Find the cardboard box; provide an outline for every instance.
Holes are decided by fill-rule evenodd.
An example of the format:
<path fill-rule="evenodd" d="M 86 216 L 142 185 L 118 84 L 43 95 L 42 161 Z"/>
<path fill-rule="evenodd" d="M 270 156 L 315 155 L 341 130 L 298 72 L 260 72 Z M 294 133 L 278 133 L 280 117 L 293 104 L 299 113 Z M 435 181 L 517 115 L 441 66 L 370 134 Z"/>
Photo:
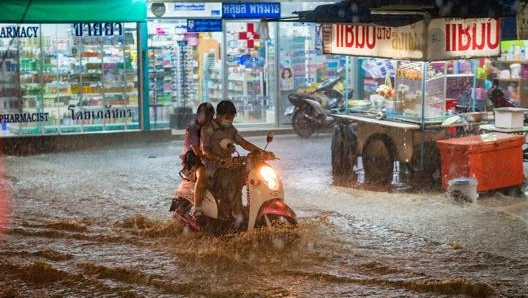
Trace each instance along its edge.
<path fill-rule="evenodd" d="M 497 128 L 514 129 L 519 129 L 523 127 L 524 119 L 524 113 L 528 111 L 527 109 L 517 108 L 506 107 L 504 108 L 498 108 L 494 109 L 495 115 L 495 125 Z"/>

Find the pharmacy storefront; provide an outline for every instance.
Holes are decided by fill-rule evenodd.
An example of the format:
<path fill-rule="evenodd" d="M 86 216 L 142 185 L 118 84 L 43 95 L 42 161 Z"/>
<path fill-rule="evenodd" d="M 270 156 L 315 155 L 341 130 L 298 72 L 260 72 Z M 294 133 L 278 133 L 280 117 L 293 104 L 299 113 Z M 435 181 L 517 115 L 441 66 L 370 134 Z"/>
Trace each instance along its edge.
<path fill-rule="evenodd" d="M 322 3 L 312 2 L 291 3 L 287 2 L 230 3 L 212 2 L 150 2 L 143 0 L 88 1 L 8 0 L 0 2 L 0 136 L 14 136 L 95 133 L 157 129 L 183 129 L 192 118 L 197 106 L 205 101 L 215 104 L 224 99 L 230 99 L 235 103 L 239 112 L 235 120 L 238 125 L 262 125 L 275 126 L 290 122 L 282 116 L 288 105 L 287 95 L 301 88 L 313 88 L 314 84 L 337 75 L 337 71 L 348 63 L 344 56 L 322 55 L 321 25 L 305 23 L 287 22 L 261 23 L 261 19 L 291 16 L 293 11 L 312 9 Z M 344 84 L 350 85 L 355 80 L 352 74 Z"/>
<path fill-rule="evenodd" d="M 242 3 L 190 3 L 158 2 L 149 4 L 148 13 L 149 99 L 150 128 L 170 128 L 181 129 L 200 102 L 207 101 L 215 104 L 224 99 L 231 99 L 239 112 L 235 120 L 239 125 L 250 124 L 262 124 L 275 125 L 289 122 L 282 115 L 288 104 L 287 95 L 297 89 L 302 88 L 336 75 L 337 71 L 346 62 L 343 57 L 323 55 L 320 29 L 320 25 L 289 22 L 260 23 L 261 19 L 291 16 L 293 11 L 312 9 L 321 3 L 314 2 L 300 3 L 276 2 Z"/>
<path fill-rule="evenodd" d="M 76 133 L 140 129 L 139 120 L 142 113 L 139 93 L 138 44 L 138 25 L 146 19 L 146 1 L 129 0 L 107 1 L 100 0 L 88 1 L 25 1 L 11 0 L 0 3 L 0 106 L 1 136 L 8 136 Z"/>

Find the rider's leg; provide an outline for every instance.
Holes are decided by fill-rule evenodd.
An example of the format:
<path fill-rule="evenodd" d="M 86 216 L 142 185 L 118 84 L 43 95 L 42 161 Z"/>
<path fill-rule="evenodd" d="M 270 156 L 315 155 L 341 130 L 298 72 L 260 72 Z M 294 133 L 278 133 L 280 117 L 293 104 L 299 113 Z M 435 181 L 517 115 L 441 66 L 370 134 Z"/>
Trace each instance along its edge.
<path fill-rule="evenodd" d="M 207 177 L 205 171 L 205 167 L 203 166 L 198 166 L 195 171 L 196 175 L 196 181 L 194 191 L 194 209 L 197 210 L 201 210 L 202 206 L 203 196 L 204 198 L 207 182 Z"/>

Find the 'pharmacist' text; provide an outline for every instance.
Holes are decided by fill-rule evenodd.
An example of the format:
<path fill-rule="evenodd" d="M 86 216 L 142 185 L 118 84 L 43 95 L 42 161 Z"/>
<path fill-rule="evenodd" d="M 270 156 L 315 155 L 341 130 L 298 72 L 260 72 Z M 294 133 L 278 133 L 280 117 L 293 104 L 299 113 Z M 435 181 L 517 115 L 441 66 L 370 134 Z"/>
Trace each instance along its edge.
<path fill-rule="evenodd" d="M 44 113 L 41 112 L 37 113 L 26 113 L 4 114 L 0 114 L 0 122 L 12 123 L 29 122 L 41 122 L 48 121 L 48 119 L 49 113 Z"/>

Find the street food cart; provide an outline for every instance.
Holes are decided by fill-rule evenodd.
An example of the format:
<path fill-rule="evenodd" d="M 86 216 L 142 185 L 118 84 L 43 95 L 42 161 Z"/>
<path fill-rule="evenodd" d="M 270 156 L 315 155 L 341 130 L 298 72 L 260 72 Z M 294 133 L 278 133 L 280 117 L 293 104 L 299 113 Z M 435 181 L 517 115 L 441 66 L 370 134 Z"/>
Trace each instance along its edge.
<path fill-rule="evenodd" d="M 436 141 L 449 138 L 449 126 L 458 125 L 445 120 L 450 118 L 453 111 L 446 109 L 446 90 L 452 76 L 441 70 L 435 70 L 433 62 L 460 59 L 500 56 L 500 20 L 491 18 L 458 19 L 448 18 L 425 19 L 409 25 L 398 27 L 390 27 L 371 25 L 341 24 L 323 24 L 324 52 L 328 54 L 338 54 L 396 59 L 406 61 L 398 64 L 393 86 L 385 86 L 393 89 L 391 93 L 382 90 L 381 99 L 377 95 L 370 99 L 371 105 L 353 103 L 347 107 L 347 113 L 333 115 L 337 121 L 332 142 L 332 165 L 334 175 L 350 175 L 356 162 L 357 157 L 361 156 L 366 180 L 386 184 L 392 181 L 395 161 L 406 164 L 411 174 L 416 178 L 432 179 L 438 173 L 440 166 L 440 156 Z M 464 117 L 470 124 L 478 127 L 480 122 L 489 120 L 489 113 L 472 113 L 470 117 Z M 470 92 L 475 92 L 475 88 L 469 88 Z"/>

